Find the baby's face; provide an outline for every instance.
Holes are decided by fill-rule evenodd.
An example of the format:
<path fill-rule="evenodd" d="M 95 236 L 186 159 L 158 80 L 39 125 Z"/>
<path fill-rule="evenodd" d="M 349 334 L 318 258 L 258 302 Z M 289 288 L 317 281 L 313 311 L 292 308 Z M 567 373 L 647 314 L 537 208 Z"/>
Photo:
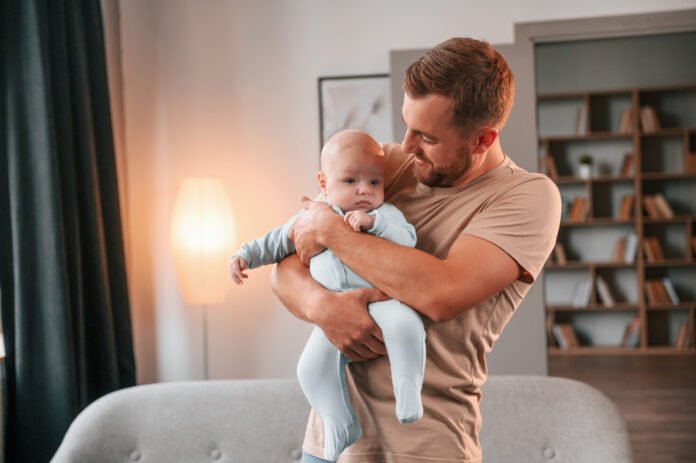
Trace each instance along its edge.
<path fill-rule="evenodd" d="M 371 154 L 366 154 L 356 149 L 350 149 L 334 157 L 329 164 L 324 166 L 325 182 L 322 189 L 329 203 L 338 206 L 345 212 L 356 210 L 369 211 L 382 205 L 384 198 L 384 157 Z"/>

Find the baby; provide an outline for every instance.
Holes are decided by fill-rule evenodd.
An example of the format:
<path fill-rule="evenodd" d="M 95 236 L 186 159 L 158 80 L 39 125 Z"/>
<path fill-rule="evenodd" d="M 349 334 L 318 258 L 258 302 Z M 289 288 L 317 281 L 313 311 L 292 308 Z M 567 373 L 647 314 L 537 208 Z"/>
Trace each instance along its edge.
<path fill-rule="evenodd" d="M 350 130 L 337 133 L 324 146 L 321 156 L 321 170 L 317 175 L 322 194 L 328 204 L 357 232 L 366 232 L 405 246 L 414 247 L 416 240 L 415 229 L 397 208 L 384 202 L 384 154 L 380 145 L 366 133 Z M 324 459 L 335 461 L 342 451 L 360 438 L 362 429 L 351 404 L 345 380 L 344 367 L 350 361 L 330 343 L 320 328 L 315 326 L 299 361 L 297 372 L 301 387 L 309 402 L 322 421 L 324 429 Z M 391 367 L 392 383 L 396 399 L 396 416 L 402 424 L 421 419 L 423 412 L 420 394 L 422 386 L 425 361 L 425 332 L 421 318 L 413 309 L 393 299 L 369 304 L 369 312 L 382 332 Z M 293 242 L 288 239 L 288 233 L 293 223 L 303 211 L 299 211 L 288 223 L 245 245 L 231 258 L 230 273 L 236 283 L 241 284 L 246 277 L 245 270 L 277 262 L 295 251 Z M 331 251 L 326 250 L 310 259 L 310 273 L 315 280 L 331 291 L 346 291 L 359 288 L 371 288 L 372 285 L 343 265 Z"/>

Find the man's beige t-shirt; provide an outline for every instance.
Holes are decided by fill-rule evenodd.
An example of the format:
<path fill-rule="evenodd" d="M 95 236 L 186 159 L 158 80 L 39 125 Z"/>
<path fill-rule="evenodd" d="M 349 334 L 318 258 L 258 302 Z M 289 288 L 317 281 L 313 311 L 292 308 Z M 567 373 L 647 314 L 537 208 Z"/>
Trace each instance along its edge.
<path fill-rule="evenodd" d="M 450 247 L 461 234 L 473 235 L 493 243 L 510 255 L 525 271 L 524 276 L 499 293 L 450 321 L 436 323 L 424 317 L 427 356 L 422 395 L 424 415 L 418 422 L 400 425 L 395 415 L 395 402 L 387 357 L 349 365 L 347 375 L 353 405 L 363 429 L 363 437 L 344 452 L 338 462 L 385 462 L 392 463 L 408 462 L 469 463 L 480 462 L 482 457 L 478 436 L 481 424 L 479 405 L 480 389 L 487 377 L 486 354 L 492 347 L 541 270 L 554 245 L 560 220 L 560 196 L 557 188 L 546 176 L 527 172 L 517 166 L 507 156 L 499 166 L 461 188 L 432 188 L 418 183 L 413 174 L 413 156 L 402 152 L 400 145 L 385 145 L 387 172 L 385 199 L 399 208 L 416 228 L 418 240 L 416 247 L 441 259 L 446 258 Z M 323 452 L 322 420 L 312 411 L 303 446 L 305 452 L 321 457 Z M 470 271 L 476 273 L 476 264 L 472 263 Z"/>

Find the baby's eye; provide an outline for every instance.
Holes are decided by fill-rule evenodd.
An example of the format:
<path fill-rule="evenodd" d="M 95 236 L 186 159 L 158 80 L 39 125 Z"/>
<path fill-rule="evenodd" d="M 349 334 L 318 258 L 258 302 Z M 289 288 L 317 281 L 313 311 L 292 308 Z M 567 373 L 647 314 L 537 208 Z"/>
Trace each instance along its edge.
<path fill-rule="evenodd" d="M 349 184 L 353 184 L 355 183 L 355 179 L 353 178 L 348 178 L 344 180 L 344 182 Z"/>
<path fill-rule="evenodd" d="M 370 181 L 371 185 L 379 185 L 381 183 L 379 179 L 373 179 Z"/>

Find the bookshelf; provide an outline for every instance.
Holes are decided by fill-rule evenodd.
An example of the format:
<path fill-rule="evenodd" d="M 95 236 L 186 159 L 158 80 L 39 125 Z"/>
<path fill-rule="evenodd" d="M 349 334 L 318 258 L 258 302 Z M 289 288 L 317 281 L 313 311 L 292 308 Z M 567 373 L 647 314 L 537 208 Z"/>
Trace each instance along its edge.
<path fill-rule="evenodd" d="M 602 91 L 543 93 L 537 95 L 539 166 L 558 185 L 563 201 L 563 215 L 556 248 L 546 266 L 545 292 L 546 324 L 549 355 L 696 355 L 696 90 L 695 86 L 637 87 Z M 585 165 L 589 157 L 592 161 L 589 176 Z"/>

